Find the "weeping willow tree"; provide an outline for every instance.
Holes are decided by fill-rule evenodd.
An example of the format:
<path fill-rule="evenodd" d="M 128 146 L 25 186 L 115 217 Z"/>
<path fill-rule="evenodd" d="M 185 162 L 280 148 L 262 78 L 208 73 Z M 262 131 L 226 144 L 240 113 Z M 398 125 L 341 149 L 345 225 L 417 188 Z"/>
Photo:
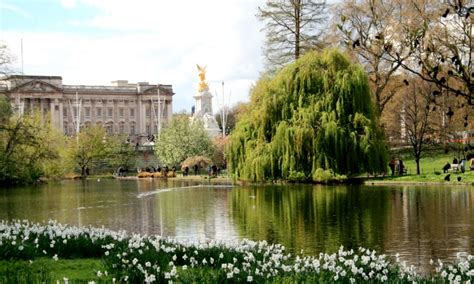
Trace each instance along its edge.
<path fill-rule="evenodd" d="M 386 167 L 386 148 L 381 130 L 377 126 L 377 118 L 372 101 L 367 76 L 361 67 L 351 63 L 347 57 L 336 50 L 326 50 L 321 53 L 311 52 L 284 68 L 272 78 L 261 78 L 252 91 L 249 113 L 241 118 L 231 135 L 227 156 L 230 173 L 241 179 L 259 181 L 278 179 L 318 180 L 321 173 L 328 173 L 351 176 L 366 172 L 384 172 Z"/>

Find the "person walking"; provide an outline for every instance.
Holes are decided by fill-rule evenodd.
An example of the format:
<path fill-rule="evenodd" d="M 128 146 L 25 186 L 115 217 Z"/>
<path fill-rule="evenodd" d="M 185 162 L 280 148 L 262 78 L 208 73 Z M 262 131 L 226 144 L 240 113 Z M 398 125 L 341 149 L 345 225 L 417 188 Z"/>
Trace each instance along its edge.
<path fill-rule="evenodd" d="M 389 167 L 391 171 L 391 175 L 394 176 L 395 172 L 395 167 L 396 163 L 394 158 L 392 156 L 392 158 L 389 162 Z"/>
<path fill-rule="evenodd" d="M 399 175 L 403 175 L 405 170 L 405 169 L 402 159 L 399 159 Z"/>

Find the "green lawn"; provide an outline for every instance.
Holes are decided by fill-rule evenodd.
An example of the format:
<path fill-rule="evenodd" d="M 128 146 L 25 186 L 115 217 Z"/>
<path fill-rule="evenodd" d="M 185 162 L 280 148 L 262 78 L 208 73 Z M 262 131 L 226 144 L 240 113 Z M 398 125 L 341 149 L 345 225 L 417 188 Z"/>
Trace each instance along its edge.
<path fill-rule="evenodd" d="M 455 184 L 460 182 L 457 181 L 458 177 L 462 178 L 460 183 L 474 183 L 474 171 L 469 171 L 469 161 L 467 162 L 465 173 L 457 172 L 449 172 L 450 176 L 450 182 L 445 182 L 444 178 L 445 178 L 447 174 L 443 173 L 442 167 L 447 163 L 452 163 L 455 154 L 451 153 L 447 154 L 435 154 L 424 156 L 420 161 L 420 175 L 416 175 L 416 164 L 414 159 L 408 156 L 402 156 L 406 168 L 407 168 L 407 174 L 402 176 L 390 177 L 385 177 L 384 180 L 406 182 L 442 182 Z M 380 178 L 376 178 L 378 181 Z"/>
<path fill-rule="evenodd" d="M 55 282 L 65 283 L 65 277 L 69 283 L 78 283 L 76 282 L 86 283 L 90 281 L 101 282 L 112 282 L 111 278 L 104 275 L 104 265 L 100 259 L 60 259 L 56 261 L 50 258 L 39 258 L 31 262 L 23 260 L 0 260 L 0 283 L 57 283 Z M 101 271 L 103 275 L 100 277 L 97 276 L 97 271 Z"/>

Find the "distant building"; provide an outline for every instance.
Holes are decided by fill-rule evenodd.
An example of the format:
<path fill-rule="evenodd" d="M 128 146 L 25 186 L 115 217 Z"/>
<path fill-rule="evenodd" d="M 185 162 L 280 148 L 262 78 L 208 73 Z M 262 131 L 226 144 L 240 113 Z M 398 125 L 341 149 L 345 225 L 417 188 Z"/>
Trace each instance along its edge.
<path fill-rule="evenodd" d="M 34 109 L 39 109 L 43 117 L 49 116 L 53 125 L 68 135 L 74 135 L 77 129 L 87 125 L 94 124 L 104 126 L 108 134 L 128 134 L 131 140 L 140 144 L 146 141 L 150 135 L 157 133 L 161 125 L 165 124 L 172 117 L 172 98 L 174 94 L 171 85 L 155 85 L 144 82 L 133 84 L 125 80 L 113 81 L 111 86 L 71 85 L 63 85 L 61 76 L 38 76 L 14 75 L 3 78 L 0 93 L 5 93 L 10 99 L 15 110 L 21 113 L 29 112 Z"/>

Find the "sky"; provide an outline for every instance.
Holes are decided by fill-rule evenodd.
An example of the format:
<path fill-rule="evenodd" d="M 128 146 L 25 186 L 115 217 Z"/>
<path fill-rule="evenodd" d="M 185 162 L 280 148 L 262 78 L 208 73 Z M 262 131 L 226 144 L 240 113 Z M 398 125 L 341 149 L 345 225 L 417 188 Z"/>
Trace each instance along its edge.
<path fill-rule="evenodd" d="M 62 76 L 64 84 L 101 85 L 111 85 L 111 81 L 126 80 L 133 83 L 140 82 L 171 84 L 175 93 L 173 100 L 173 112 L 189 111 L 193 105 L 199 80 L 196 64 L 207 66 L 207 77 L 211 92 L 215 97 L 212 102 L 215 113 L 223 103 L 231 106 L 240 101 L 249 101 L 249 89 L 258 78 L 263 68 L 262 50 L 264 34 L 261 30 L 263 26 L 255 17 L 258 6 L 263 6 L 264 0 L 183 0 L 177 1 L 148 0 L 0 0 L 0 39 L 6 43 L 15 59 L 13 69 L 21 73 L 21 42 L 23 42 L 23 70 L 26 75 Z M 224 93 L 221 87 L 224 81 Z"/>

